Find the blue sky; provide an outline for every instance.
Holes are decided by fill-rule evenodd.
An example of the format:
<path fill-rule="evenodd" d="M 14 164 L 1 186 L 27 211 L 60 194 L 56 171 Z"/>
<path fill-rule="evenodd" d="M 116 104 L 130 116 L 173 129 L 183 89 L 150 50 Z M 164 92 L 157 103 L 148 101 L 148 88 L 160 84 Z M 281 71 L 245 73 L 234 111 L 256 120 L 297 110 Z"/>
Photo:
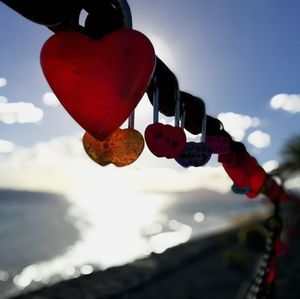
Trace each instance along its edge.
<path fill-rule="evenodd" d="M 300 88 L 299 84 L 300 72 L 300 22 L 299 18 L 300 2 L 295 0 L 282 1 L 272 0 L 212 0 L 208 1 L 132 0 L 129 3 L 132 11 L 134 28 L 146 34 L 153 43 L 158 55 L 171 68 L 178 78 L 181 89 L 200 97 L 206 102 L 207 113 L 215 117 L 219 116 L 224 121 L 225 129 L 244 142 L 248 150 L 263 164 L 270 160 L 278 160 L 280 151 L 286 139 L 300 131 Z M 21 178 L 14 177 L 18 169 L 11 170 L 11 165 L 16 165 L 15 161 L 35 159 L 31 170 L 33 179 L 39 175 L 40 164 L 36 163 L 36 157 L 48 159 L 57 149 L 57 144 L 62 155 L 62 148 L 70 148 L 70 144 L 80 147 L 78 156 L 83 155 L 79 137 L 84 132 L 73 120 L 61 106 L 45 104 L 43 100 L 44 93 L 52 92 L 43 75 L 39 62 L 40 50 L 43 44 L 52 34 L 46 27 L 28 21 L 0 2 L 0 97 L 0 147 L 0 156 L 2 163 L 1 176 L 6 175 L 4 186 L 19 186 Z M 138 107 L 136 117 L 136 126 L 142 133 L 145 126 L 151 122 L 152 114 L 151 108 L 145 96 Z M 169 170 L 179 168 L 171 161 L 164 161 L 146 154 L 136 162 L 138 167 L 157 167 Z M 13 120 L 6 115 L 8 106 L 15 111 Z M 20 124 L 16 118 L 22 111 L 26 114 Z M 33 103 L 25 105 L 7 105 L 19 102 Z M 209 165 L 216 166 L 215 159 Z M 95 165 L 87 164 L 94 169 Z"/>
<path fill-rule="evenodd" d="M 208 199 L 213 199 L 212 204 L 221 209 L 226 206 L 228 197 L 236 201 L 236 211 L 244 213 L 244 204 L 247 199 L 243 196 L 232 196 L 230 189 L 232 182 L 216 160 L 216 156 L 204 167 L 184 169 L 171 160 L 158 158 L 152 155 L 146 146 L 139 160 L 127 167 L 119 168 L 112 166 L 101 167 L 88 158 L 84 151 L 81 140 L 84 132 L 55 99 L 43 75 L 39 61 L 40 51 L 44 43 L 52 34 L 48 29 L 25 19 L 0 2 L 0 188 L 38 190 L 63 193 L 73 204 L 71 214 L 81 219 L 82 241 L 60 258 L 33 266 L 39 278 L 54 273 L 64 273 L 67 266 L 100 261 L 100 266 L 109 266 L 126 262 L 146 250 L 161 252 L 167 248 L 188 240 L 193 228 L 177 219 L 168 219 L 167 211 L 174 202 L 181 203 L 184 211 L 184 203 L 196 202 L 194 220 L 199 223 L 204 220 L 204 212 Z M 203 98 L 206 104 L 207 113 L 222 120 L 226 129 L 235 139 L 243 142 L 249 151 L 267 169 L 275 165 L 286 139 L 295 134 L 299 134 L 300 122 L 300 17 L 300 1 L 295 0 L 128 0 L 132 11 L 134 28 L 146 34 L 154 45 L 157 54 L 177 76 L 181 90 Z M 136 109 L 136 127 L 142 134 L 146 126 L 152 122 L 152 107 L 145 95 Z M 222 217 L 219 213 L 207 215 L 207 226 L 222 228 L 236 216 L 228 205 Z M 146 248 L 141 233 L 147 227 L 157 229 L 157 224 L 168 222 L 171 233 L 157 233 Z M 21 288 L 31 282 L 32 265 L 14 278 L 14 282 Z M 174 120 L 161 116 L 160 121 L 170 123 Z M 299 188 L 300 178 L 289 185 Z M 206 190 L 217 192 L 207 198 Z M 188 136 L 189 140 L 199 140 L 199 136 Z M 251 200 L 249 204 L 254 205 L 260 201 Z M 85 229 L 84 223 L 89 223 L 89 229 Z M 197 221 L 196 215 L 203 217 Z"/>

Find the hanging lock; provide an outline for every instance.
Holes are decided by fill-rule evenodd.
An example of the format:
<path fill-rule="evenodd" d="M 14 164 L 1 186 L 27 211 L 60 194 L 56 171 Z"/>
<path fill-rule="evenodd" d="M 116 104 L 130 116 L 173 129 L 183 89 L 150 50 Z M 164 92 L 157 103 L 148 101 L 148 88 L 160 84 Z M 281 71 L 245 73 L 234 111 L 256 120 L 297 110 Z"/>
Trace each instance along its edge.
<path fill-rule="evenodd" d="M 217 135 L 207 135 L 206 138 L 205 142 L 210 146 L 213 154 L 229 154 L 230 152 L 230 138 L 226 132 L 224 131 L 224 127 L 222 123 L 220 121 L 221 127 L 221 128 Z"/>
<path fill-rule="evenodd" d="M 99 39 L 108 34 L 114 31 L 124 28 L 132 28 L 132 17 L 130 8 L 128 4 L 127 0 L 104 0 L 100 1 L 90 0 L 83 0 L 82 3 L 82 7 L 88 14 L 85 21 L 84 26 L 80 31 L 85 34 L 95 39 Z"/>
<path fill-rule="evenodd" d="M 169 159 L 174 158 L 181 154 L 183 152 L 186 142 L 186 136 L 183 129 L 179 126 L 180 112 L 180 104 L 179 89 L 177 89 L 175 95 L 176 99 L 175 118 L 175 126 L 159 123 L 159 89 L 157 85 L 157 77 L 154 77 L 153 102 L 153 124 L 148 125 L 145 131 L 145 140 L 147 145 L 149 149 L 155 156 L 160 157 L 165 157 Z"/>
<path fill-rule="evenodd" d="M 126 166 L 136 161 L 142 152 L 144 148 L 144 141 L 143 137 L 141 133 L 134 129 L 134 110 L 128 120 L 128 129 L 118 129 L 113 133 L 109 137 L 103 141 L 97 140 L 90 134 L 86 132 L 83 137 L 83 145 L 86 152 L 89 157 L 95 162 L 102 166 L 113 164 L 118 167 Z"/>
<path fill-rule="evenodd" d="M 179 156 L 175 158 L 176 162 L 180 164 L 181 166 L 186 167 L 194 166 L 195 167 L 203 166 L 210 160 L 212 153 L 210 146 L 205 143 L 206 137 L 206 116 L 205 105 L 203 102 L 203 110 L 201 120 L 202 118 L 202 125 L 200 141 L 199 143 L 193 142 L 187 142 L 184 149 L 183 153 L 179 155 Z M 184 127 L 185 119 L 185 113 L 184 111 L 181 126 Z"/>
<path fill-rule="evenodd" d="M 152 81 L 148 88 L 147 93 L 150 102 L 153 106 L 154 97 L 153 97 L 155 89 L 158 86 L 160 99 L 158 107 L 160 113 L 164 115 L 169 117 L 174 116 L 176 102 L 174 100 L 174 94 L 178 88 L 178 82 L 176 77 L 163 61 L 158 57 L 156 55 L 156 64 L 154 73 L 153 78 L 156 77 L 156 82 Z M 182 101 L 182 95 L 181 98 Z"/>

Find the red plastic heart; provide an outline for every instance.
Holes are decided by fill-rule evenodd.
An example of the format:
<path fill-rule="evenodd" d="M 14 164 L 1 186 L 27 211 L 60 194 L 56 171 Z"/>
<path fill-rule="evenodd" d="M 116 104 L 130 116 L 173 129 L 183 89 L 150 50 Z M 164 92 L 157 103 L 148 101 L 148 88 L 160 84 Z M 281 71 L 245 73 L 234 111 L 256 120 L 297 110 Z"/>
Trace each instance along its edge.
<path fill-rule="evenodd" d="M 226 165 L 230 166 L 234 166 L 238 164 L 237 159 L 237 153 L 233 152 L 229 152 L 231 153 L 223 154 L 223 153 L 218 155 L 218 162 L 223 164 Z"/>
<path fill-rule="evenodd" d="M 119 167 L 128 165 L 134 162 L 139 157 L 143 150 L 144 146 L 144 140 L 142 135 L 137 130 L 130 128 L 126 129 L 119 129 L 109 136 L 106 140 L 102 141 L 96 139 L 91 135 L 87 131 L 83 137 L 83 145 L 86 152 L 91 159 L 102 166 L 105 166 L 111 163 Z"/>
<path fill-rule="evenodd" d="M 174 158 L 181 154 L 183 152 L 186 142 L 186 136 L 183 129 L 179 127 L 174 127 L 170 125 L 166 125 L 159 123 L 153 123 L 155 124 L 148 125 L 145 131 L 145 137 L 146 143 L 149 149 L 155 156 L 160 157 L 165 157 L 169 159 Z"/>
<path fill-rule="evenodd" d="M 251 156 L 247 153 L 236 153 L 235 165 L 224 163 L 223 162 L 223 167 L 229 176 L 237 187 L 242 188 L 247 185 L 249 185 L 249 180 L 253 174 L 255 170 L 257 165 L 258 165 L 256 159 Z"/>
<path fill-rule="evenodd" d="M 255 169 L 252 174 L 251 178 L 249 180 L 249 184 L 250 190 L 247 194 L 247 197 L 250 198 L 255 198 L 259 193 L 263 191 L 263 187 L 266 179 L 266 173 L 264 169 L 258 164 L 257 164 Z"/>
<path fill-rule="evenodd" d="M 41 52 L 41 65 L 46 78 L 52 89 L 66 110 L 83 128 L 97 139 L 104 140 L 121 126 L 138 104 L 148 86 L 153 74 L 156 59 L 153 47 L 148 38 L 140 32 L 129 29 L 124 29 L 112 33 L 99 40 L 95 40 L 76 32 L 60 32 L 55 34 L 46 41 Z"/>
<path fill-rule="evenodd" d="M 253 198 L 257 196 L 261 191 L 266 179 L 266 174 L 263 168 L 258 164 L 256 159 L 247 153 L 235 153 L 234 163 L 227 163 L 227 160 L 223 158 L 227 156 L 226 154 L 219 155 L 219 159 L 222 156 L 222 164 L 224 169 L 237 187 L 242 188 L 248 185 L 250 190 L 246 193 L 248 198 Z"/>

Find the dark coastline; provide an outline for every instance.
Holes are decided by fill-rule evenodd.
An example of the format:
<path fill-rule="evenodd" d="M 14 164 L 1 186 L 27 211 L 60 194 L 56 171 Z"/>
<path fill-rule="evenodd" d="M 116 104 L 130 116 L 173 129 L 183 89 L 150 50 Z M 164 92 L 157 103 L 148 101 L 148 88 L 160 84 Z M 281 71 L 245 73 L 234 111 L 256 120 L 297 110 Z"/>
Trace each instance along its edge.
<path fill-rule="evenodd" d="M 240 241 L 240 235 L 251 227 L 259 227 L 261 223 L 255 222 L 246 227 L 242 227 L 201 239 L 194 240 L 169 249 L 160 255 L 154 254 L 147 258 L 138 260 L 133 263 L 118 267 L 111 268 L 104 271 L 96 271 L 91 274 L 52 285 L 26 294 L 22 294 L 10 299 L 102 299 L 107 298 L 130 299 L 168 299 L 172 298 L 185 299 L 193 298 L 214 299 L 242 299 L 245 291 L 255 270 L 258 261 L 262 254 L 262 250 Z M 299 275 L 300 265 L 300 259 L 298 253 L 300 249 L 300 231 L 298 227 L 289 251 L 286 255 L 278 259 L 278 276 L 276 282 L 277 299 L 295 299 L 300 297 Z"/>
<path fill-rule="evenodd" d="M 240 225 L 238 220 L 236 227 L 224 232 L 220 232 L 201 238 L 195 239 L 167 250 L 162 254 L 152 254 L 148 257 L 123 266 L 115 267 L 102 271 L 95 271 L 91 274 L 45 286 L 33 291 L 25 288 L 21 294 L 4 298 L 17 299 L 102 299 L 106 298 L 129 299 L 188 299 L 192 298 L 215 299 L 245 299 L 243 295 L 254 273 L 257 264 L 263 253 L 264 247 L 261 231 L 263 220 L 250 218 L 247 224 Z M 290 248 L 286 254 L 278 259 L 278 274 L 276 282 L 276 299 L 300 299 L 300 260 L 299 256 L 300 246 L 300 230 L 298 225 L 291 240 Z M 250 232 L 254 232 L 254 244 L 253 238 L 248 238 Z"/>

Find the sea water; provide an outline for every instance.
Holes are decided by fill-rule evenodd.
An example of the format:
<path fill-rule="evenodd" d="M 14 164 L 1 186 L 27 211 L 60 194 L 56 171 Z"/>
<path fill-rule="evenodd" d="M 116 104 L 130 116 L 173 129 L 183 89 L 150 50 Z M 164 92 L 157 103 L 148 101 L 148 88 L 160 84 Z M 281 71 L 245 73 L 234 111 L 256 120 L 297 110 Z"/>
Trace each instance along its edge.
<path fill-rule="evenodd" d="M 37 193 L 6 190 L 0 190 L 0 298 L 3 298 L 9 291 L 18 289 L 15 283 L 14 279 L 25 267 L 63 254 L 68 246 L 72 245 L 79 237 L 79 232 L 68 219 L 67 215 L 70 204 L 59 195 L 36 192 Z"/>
<path fill-rule="evenodd" d="M 68 197 L 49 193 L 0 190 L 0 299 L 5 298 L 22 291 L 43 286 L 63 279 L 67 279 L 90 273 L 95 270 L 123 264 L 148 255 L 152 252 L 161 253 L 168 248 L 197 237 L 228 228 L 233 224 L 232 219 L 243 214 L 256 214 L 262 210 L 261 202 L 251 202 L 242 197 L 202 190 L 186 193 L 160 194 L 140 194 L 118 197 L 100 196 L 96 194 L 73 194 Z"/>

